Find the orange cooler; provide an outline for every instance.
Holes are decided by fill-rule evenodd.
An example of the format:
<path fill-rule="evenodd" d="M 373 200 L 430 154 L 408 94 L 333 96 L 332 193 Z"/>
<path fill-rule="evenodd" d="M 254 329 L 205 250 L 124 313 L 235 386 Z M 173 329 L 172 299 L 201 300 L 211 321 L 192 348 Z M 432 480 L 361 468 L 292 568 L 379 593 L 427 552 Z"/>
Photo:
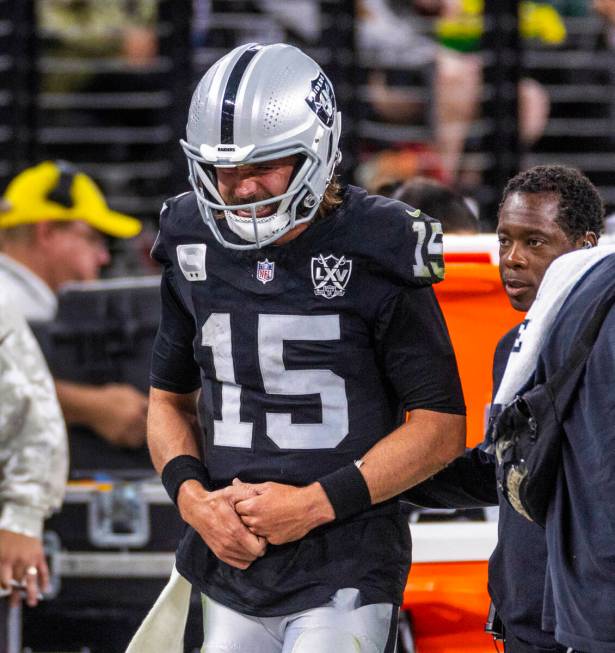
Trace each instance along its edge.
<path fill-rule="evenodd" d="M 467 408 L 467 422 L 468 446 L 472 446 L 482 441 L 486 422 L 485 418 L 491 399 L 492 380 L 491 375 L 493 356 L 497 342 L 507 331 L 523 320 L 524 314 L 512 309 L 501 284 L 497 266 L 491 263 L 457 262 L 447 262 L 445 280 L 433 287 L 445 317 L 457 359 Z"/>
<path fill-rule="evenodd" d="M 491 635 L 483 631 L 489 607 L 489 598 L 487 592 L 487 560 L 497 540 L 497 522 L 445 522 L 412 524 L 413 562 L 404 594 L 403 609 L 410 612 L 417 653 L 493 653 L 493 641 Z"/>

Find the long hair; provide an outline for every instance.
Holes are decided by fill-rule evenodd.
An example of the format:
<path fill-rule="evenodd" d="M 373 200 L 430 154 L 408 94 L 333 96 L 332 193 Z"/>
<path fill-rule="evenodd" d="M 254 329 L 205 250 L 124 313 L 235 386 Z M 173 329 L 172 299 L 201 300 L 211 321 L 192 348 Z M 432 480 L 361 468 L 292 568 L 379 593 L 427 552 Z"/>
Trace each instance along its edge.
<path fill-rule="evenodd" d="M 325 190 L 318 212 L 319 217 L 323 217 L 339 206 L 343 201 L 343 188 L 338 176 L 334 175 Z"/>

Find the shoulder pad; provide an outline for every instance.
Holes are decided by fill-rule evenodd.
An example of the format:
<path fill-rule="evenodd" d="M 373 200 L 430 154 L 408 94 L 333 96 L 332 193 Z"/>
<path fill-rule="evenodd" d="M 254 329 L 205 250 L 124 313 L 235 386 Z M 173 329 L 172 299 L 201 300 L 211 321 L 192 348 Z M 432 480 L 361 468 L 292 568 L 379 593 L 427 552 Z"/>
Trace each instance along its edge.
<path fill-rule="evenodd" d="M 175 247 L 175 242 L 180 235 L 185 234 L 197 233 L 201 239 L 205 238 L 208 232 L 200 217 L 194 193 L 189 191 L 178 195 L 165 201 L 161 209 L 159 221 L 159 230 L 150 254 L 153 259 L 163 264 L 169 260 L 168 251 L 173 251 Z"/>
<path fill-rule="evenodd" d="M 348 207 L 350 215 L 348 226 L 349 230 L 356 230 L 356 247 L 362 255 L 389 274 L 398 278 L 404 283 L 415 286 L 424 286 L 439 282 L 444 279 L 444 270 L 442 228 L 440 223 L 420 211 L 401 202 L 379 196 L 369 196 L 365 191 L 353 192 Z"/>

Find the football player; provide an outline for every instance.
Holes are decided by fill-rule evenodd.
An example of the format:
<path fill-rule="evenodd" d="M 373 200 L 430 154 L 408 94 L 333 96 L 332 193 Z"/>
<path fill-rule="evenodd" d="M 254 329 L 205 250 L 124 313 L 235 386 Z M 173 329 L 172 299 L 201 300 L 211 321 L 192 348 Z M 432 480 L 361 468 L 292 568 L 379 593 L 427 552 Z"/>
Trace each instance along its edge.
<path fill-rule="evenodd" d="M 375 197 L 354 186 L 342 187 L 335 178 L 341 123 L 332 84 L 318 65 L 297 48 L 284 44 L 240 46 L 216 62 L 197 85 L 190 108 L 184 147 L 192 190 L 165 203 L 153 255 L 163 266 L 161 322 L 153 353 L 148 439 L 153 461 L 188 527 L 177 551 L 177 570 L 203 594 L 205 650 L 271 652 L 389 652 L 395 649 L 397 615 L 410 563 L 411 546 L 406 515 L 400 509 L 397 494 L 436 472 L 463 451 L 465 428 L 464 406 L 456 364 L 445 324 L 431 286 L 443 276 L 441 225 L 398 201 Z"/>

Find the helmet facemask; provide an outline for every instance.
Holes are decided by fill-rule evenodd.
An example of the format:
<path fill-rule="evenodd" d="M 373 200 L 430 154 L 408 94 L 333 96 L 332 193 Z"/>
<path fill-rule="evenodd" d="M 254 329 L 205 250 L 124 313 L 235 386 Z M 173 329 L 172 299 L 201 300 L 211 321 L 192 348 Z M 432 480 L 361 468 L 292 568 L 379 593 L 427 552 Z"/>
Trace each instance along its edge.
<path fill-rule="evenodd" d="M 229 204 L 224 201 L 217 187 L 216 166 L 207 163 L 203 157 L 197 157 L 187 149 L 185 142 L 181 142 L 187 155 L 190 174 L 189 179 L 195 193 L 203 219 L 213 232 L 219 242 L 228 247 L 239 249 L 259 248 L 271 243 L 298 225 L 310 221 L 318 209 L 320 199 L 310 180 L 318 166 L 318 161 L 313 153 L 299 148 L 296 156 L 300 157 L 295 170 L 291 176 L 287 190 L 279 195 L 260 200 L 238 204 Z M 243 240 L 254 245 L 244 245 L 226 241 L 220 231 L 218 223 L 224 217 L 229 229 Z M 289 156 L 286 152 L 283 156 L 261 158 L 257 157 L 252 158 L 243 165 L 274 161 Z M 260 209 L 273 204 L 277 205 L 275 213 L 264 216 L 257 216 Z M 239 210 L 250 211 L 250 216 L 237 215 Z"/>

